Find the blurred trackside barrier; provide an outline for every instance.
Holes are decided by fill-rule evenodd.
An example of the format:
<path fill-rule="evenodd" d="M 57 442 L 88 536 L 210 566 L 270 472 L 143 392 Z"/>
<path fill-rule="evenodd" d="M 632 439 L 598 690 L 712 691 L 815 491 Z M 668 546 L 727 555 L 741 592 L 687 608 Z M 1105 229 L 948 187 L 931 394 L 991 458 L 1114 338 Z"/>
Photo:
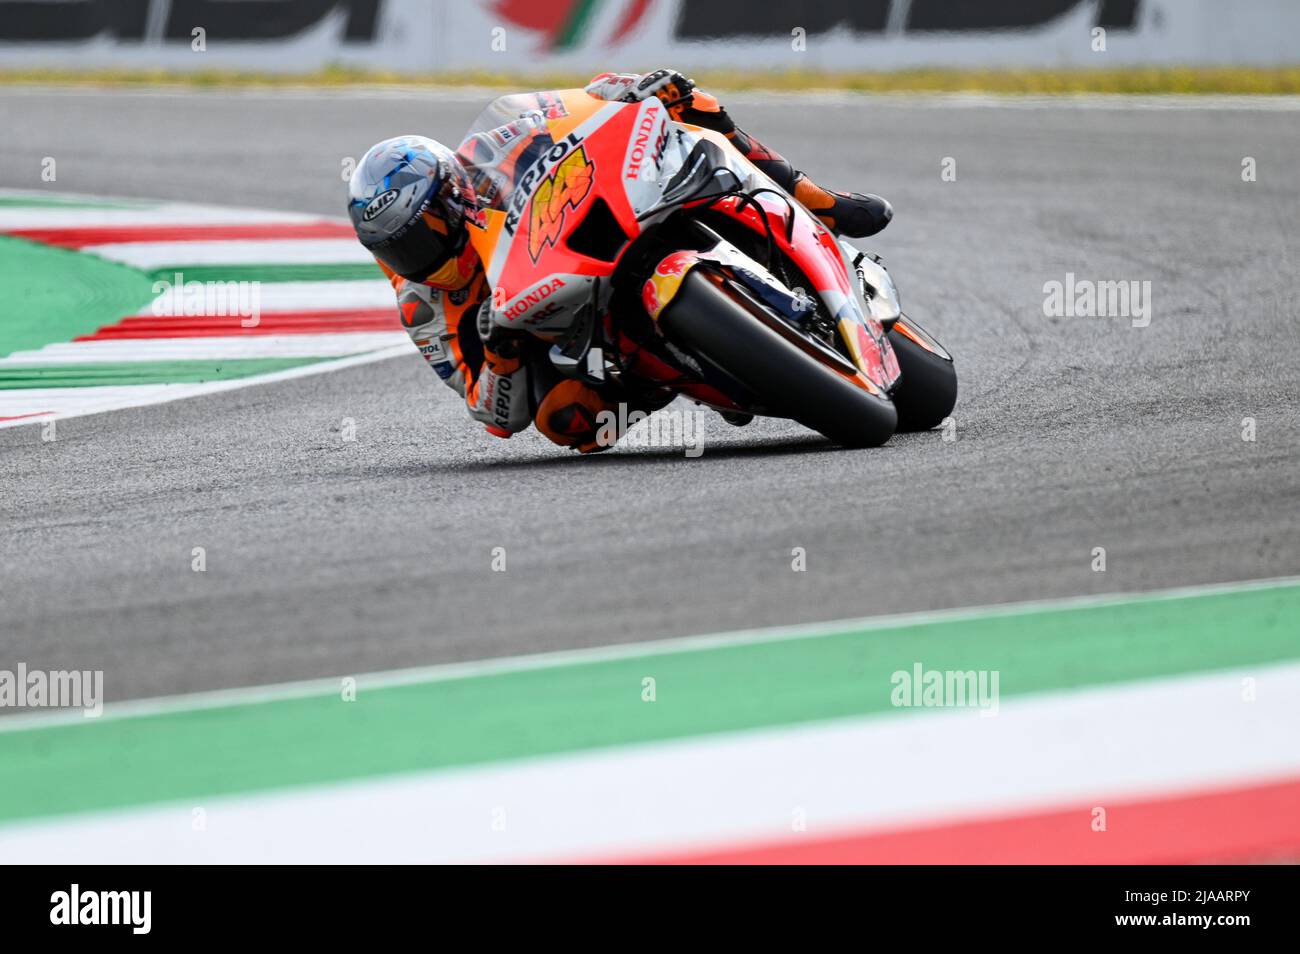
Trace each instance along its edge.
<path fill-rule="evenodd" d="M 0 0 L 0 70 L 231 70 L 304 74 L 332 66 L 427 75 L 441 72 L 486 71 L 507 75 L 561 71 L 642 70 L 668 64 L 689 71 L 706 70 L 855 72 L 930 67 L 972 69 L 1054 69 L 1171 66 L 1285 66 L 1300 61 L 1300 4 L 1292 0 L 1003 0 L 957 3 L 950 0 Z"/>

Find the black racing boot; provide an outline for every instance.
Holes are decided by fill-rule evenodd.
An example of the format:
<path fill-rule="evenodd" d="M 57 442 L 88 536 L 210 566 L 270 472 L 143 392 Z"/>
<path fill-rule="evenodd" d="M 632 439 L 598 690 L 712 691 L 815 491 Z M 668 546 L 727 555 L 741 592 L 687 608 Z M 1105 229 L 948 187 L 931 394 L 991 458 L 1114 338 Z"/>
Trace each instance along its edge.
<path fill-rule="evenodd" d="M 817 185 L 804 172 L 797 172 L 793 191 L 795 198 L 812 212 L 825 225 L 834 232 L 850 238 L 860 238 L 876 234 L 888 225 L 892 217 L 892 208 L 887 200 L 872 194 L 846 193 L 827 190 Z"/>
<path fill-rule="evenodd" d="M 879 233 L 892 219 L 892 209 L 887 200 L 872 194 L 846 193 L 823 189 L 802 172 L 795 170 L 789 161 L 734 124 L 724 110 L 715 106 L 715 112 L 704 113 L 696 109 L 686 120 L 723 133 L 741 153 L 761 171 L 790 193 L 833 231 L 849 238 L 861 238 Z"/>

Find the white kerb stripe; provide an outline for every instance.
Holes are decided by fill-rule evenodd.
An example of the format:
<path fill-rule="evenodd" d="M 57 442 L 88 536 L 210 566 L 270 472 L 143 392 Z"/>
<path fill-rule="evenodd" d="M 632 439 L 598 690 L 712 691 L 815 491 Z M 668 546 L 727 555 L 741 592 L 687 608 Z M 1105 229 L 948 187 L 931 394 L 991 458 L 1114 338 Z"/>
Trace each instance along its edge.
<path fill-rule="evenodd" d="M 374 259 L 354 238 L 323 239 L 222 240 L 148 243 L 123 243 L 86 246 L 81 251 L 141 269 L 151 269 L 176 265 L 227 265 L 330 264 L 373 263 Z"/>
<path fill-rule="evenodd" d="M 374 280 L 308 282 L 261 282 L 257 290 L 259 310 L 264 314 L 271 312 L 310 310 L 344 311 L 352 309 L 392 308 L 395 326 L 400 328 L 394 290 L 389 282 L 381 278 Z M 139 316 L 154 316 L 154 306 L 152 302 L 134 313 Z"/>
<path fill-rule="evenodd" d="M 140 209 L 98 208 L 47 206 L 0 207 L 0 231 L 27 229 L 195 225 L 232 225 L 262 223 L 298 223 L 322 221 L 322 216 L 252 209 L 220 208 L 198 205 L 176 204 Z"/>
<path fill-rule="evenodd" d="M 0 360 L 0 368 L 9 365 L 69 365 L 78 363 L 225 359 L 271 357 L 283 358 L 344 356 L 399 345 L 409 340 L 404 331 L 389 332 L 341 332 L 326 334 L 299 334 L 135 339 L 108 339 L 47 345 L 39 350 L 16 352 Z"/>
<path fill-rule="evenodd" d="M 0 856 L 15 863 L 226 862 L 403 862 L 553 859 L 701 848 L 805 836 L 791 832 L 793 812 L 802 809 L 810 836 L 941 823 L 980 814 L 1022 812 L 1300 776 L 1300 663 L 1287 664 L 1012 698 L 991 718 L 970 710 L 921 711 L 762 730 L 248 796 L 189 800 L 181 804 L 30 823 L 0 829 Z M 193 832 L 190 813 L 196 804 L 206 809 L 206 831 Z M 1256 702 L 1242 701 L 1241 679 L 1256 679 Z"/>

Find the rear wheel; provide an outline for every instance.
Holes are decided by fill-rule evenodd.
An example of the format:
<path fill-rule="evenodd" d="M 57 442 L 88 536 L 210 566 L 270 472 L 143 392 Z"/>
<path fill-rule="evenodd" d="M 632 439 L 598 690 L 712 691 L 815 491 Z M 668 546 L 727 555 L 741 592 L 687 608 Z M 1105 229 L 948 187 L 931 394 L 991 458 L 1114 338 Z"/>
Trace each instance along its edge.
<path fill-rule="evenodd" d="M 887 398 L 874 396 L 854 381 L 851 370 L 832 367 L 828 361 L 845 361 L 830 353 L 820 357 L 817 347 L 757 303 L 703 268 L 689 271 L 680 289 L 659 317 L 660 326 L 671 341 L 700 357 L 747 388 L 763 405 L 782 410 L 793 419 L 846 447 L 878 446 L 889 439 L 898 423 L 895 408 Z"/>
<path fill-rule="evenodd" d="M 953 362 L 933 353 L 914 341 L 896 327 L 888 331 L 888 338 L 897 357 L 902 374 L 899 384 L 892 396 L 898 415 L 898 430 L 908 432 L 929 430 L 939 425 L 954 410 L 957 394 L 957 378 Z"/>

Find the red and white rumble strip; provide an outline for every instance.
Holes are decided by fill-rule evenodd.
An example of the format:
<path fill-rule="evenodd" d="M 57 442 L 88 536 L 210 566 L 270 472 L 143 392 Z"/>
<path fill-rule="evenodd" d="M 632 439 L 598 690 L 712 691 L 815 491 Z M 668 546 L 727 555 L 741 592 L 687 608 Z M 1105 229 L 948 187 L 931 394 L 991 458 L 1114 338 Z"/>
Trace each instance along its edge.
<path fill-rule="evenodd" d="M 356 242 L 347 221 L 308 215 L 194 205 L 37 196 L 7 193 L 0 204 L 0 235 L 97 257 L 157 278 L 157 297 L 131 314 L 106 314 L 97 328 L 34 348 L 7 349 L 0 329 L 0 428 L 175 400 L 340 368 L 412 352 L 398 322 L 391 288 L 367 253 Z M 256 320 L 229 313 L 187 314 L 159 306 L 176 291 L 158 285 L 170 281 L 172 273 L 197 270 L 211 283 L 236 282 L 265 273 L 274 280 L 256 280 Z M 284 266 L 299 269 L 284 280 Z"/>

